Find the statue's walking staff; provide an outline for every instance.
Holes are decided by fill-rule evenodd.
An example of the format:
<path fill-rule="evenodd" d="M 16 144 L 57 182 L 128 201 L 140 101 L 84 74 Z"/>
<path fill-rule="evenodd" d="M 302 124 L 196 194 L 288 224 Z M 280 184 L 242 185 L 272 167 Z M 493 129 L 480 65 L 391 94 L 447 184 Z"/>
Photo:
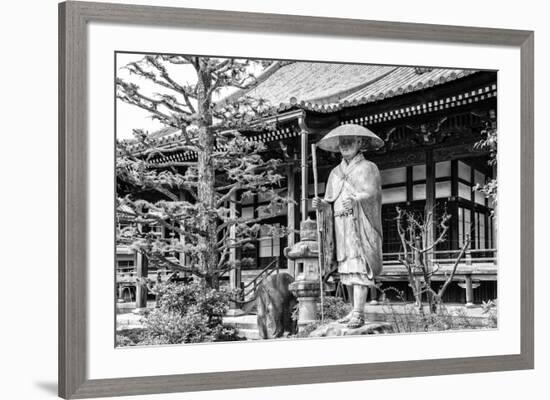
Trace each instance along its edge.
<path fill-rule="evenodd" d="M 323 261 L 323 248 L 321 216 L 321 212 L 317 207 L 316 212 L 317 231 L 318 253 L 319 277 L 320 288 L 321 318 L 321 323 L 324 324 L 324 295 L 323 274 L 324 270 Z M 318 178 L 317 167 L 316 148 L 316 144 L 311 144 L 312 156 L 312 166 L 314 181 L 314 195 L 317 199 L 318 195 Z"/>

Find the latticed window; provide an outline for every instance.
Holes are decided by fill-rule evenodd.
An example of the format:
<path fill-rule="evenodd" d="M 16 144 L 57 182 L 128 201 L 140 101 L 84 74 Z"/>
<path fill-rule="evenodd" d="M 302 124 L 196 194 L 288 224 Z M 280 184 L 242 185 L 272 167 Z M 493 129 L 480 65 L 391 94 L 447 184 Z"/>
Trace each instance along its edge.
<path fill-rule="evenodd" d="M 280 254 L 280 244 L 281 240 L 278 235 L 271 234 L 267 228 L 262 228 L 260 233 L 259 244 L 259 258 L 265 258 L 278 257 Z"/>
<path fill-rule="evenodd" d="M 135 264 L 133 259 L 120 259 L 118 260 L 117 261 L 117 270 L 120 272 L 130 272 L 134 270 L 135 266 Z"/>
<path fill-rule="evenodd" d="M 479 249 L 485 249 L 486 247 L 486 236 L 485 234 L 486 216 L 485 214 L 480 212 L 476 212 L 476 248 Z"/>
<path fill-rule="evenodd" d="M 406 176 L 406 167 L 402 167 L 398 168 L 393 168 L 380 171 L 381 177 L 381 183 L 383 188 L 382 193 L 382 204 L 391 204 L 405 202 L 407 201 L 406 184 L 407 177 Z"/>
<path fill-rule="evenodd" d="M 472 236 L 471 223 L 471 210 L 467 208 L 462 207 L 458 207 L 458 246 L 461 247 L 464 242 L 466 235 Z"/>

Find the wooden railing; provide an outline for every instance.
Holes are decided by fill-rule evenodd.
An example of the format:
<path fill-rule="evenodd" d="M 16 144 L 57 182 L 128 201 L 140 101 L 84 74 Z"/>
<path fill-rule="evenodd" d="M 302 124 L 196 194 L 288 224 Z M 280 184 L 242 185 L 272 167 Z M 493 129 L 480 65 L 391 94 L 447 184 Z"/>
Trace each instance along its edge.
<path fill-rule="evenodd" d="M 495 249 L 469 249 L 465 251 L 463 259 L 460 263 L 464 263 L 467 265 L 471 265 L 475 263 L 482 263 L 497 264 L 497 256 L 496 258 L 497 250 Z M 455 261 L 457 257 L 461 250 L 447 250 L 443 251 L 433 251 L 434 256 L 431 260 L 432 262 L 443 263 L 450 263 Z M 448 255 L 448 257 L 440 257 L 444 255 Z"/>
<path fill-rule="evenodd" d="M 496 270 L 497 264 L 497 249 L 472 249 L 466 251 L 459 265 L 462 266 L 487 266 L 492 270 Z M 241 282 L 241 297 L 242 301 L 250 297 L 256 290 L 259 284 L 266 278 L 275 272 L 279 274 L 280 266 L 280 259 L 278 256 L 246 283 Z M 443 271 L 447 265 L 451 267 L 461 250 L 438 250 L 431 252 L 432 263 L 441 265 Z M 127 284 L 135 283 L 136 279 L 135 267 L 117 267 L 116 271 L 118 284 Z M 398 269 L 402 265 L 398 258 L 403 257 L 404 253 L 401 252 L 383 253 L 384 266 L 387 266 L 391 271 Z M 172 272 L 168 270 L 149 271 L 149 279 L 156 282 L 159 277 L 162 282 L 169 280 Z"/>
<path fill-rule="evenodd" d="M 496 258 L 497 250 L 495 249 L 471 249 L 466 251 L 460 263 L 462 264 L 471 265 L 477 263 L 497 264 L 497 256 Z M 455 261 L 461 250 L 437 250 L 430 253 L 434 256 L 429 260 L 435 263 L 452 263 Z M 404 252 L 394 252 L 392 253 L 384 253 L 383 256 L 384 265 L 394 265 L 401 264 L 399 260 L 404 256 Z"/>
<path fill-rule="evenodd" d="M 246 284 L 241 282 L 241 295 L 243 300 L 246 300 L 249 296 L 255 292 L 258 286 L 264 279 L 268 277 L 275 272 L 279 274 L 280 266 L 280 258 L 278 257 L 271 262 L 263 269 L 250 281 Z"/>
<path fill-rule="evenodd" d="M 122 284 L 135 283 L 137 279 L 137 273 L 135 267 L 116 267 L 116 280 L 117 284 Z M 174 274 L 174 271 L 167 269 L 160 269 L 156 270 L 150 271 L 149 270 L 148 277 L 152 282 L 162 281 L 160 282 L 165 282 L 170 280 Z"/>

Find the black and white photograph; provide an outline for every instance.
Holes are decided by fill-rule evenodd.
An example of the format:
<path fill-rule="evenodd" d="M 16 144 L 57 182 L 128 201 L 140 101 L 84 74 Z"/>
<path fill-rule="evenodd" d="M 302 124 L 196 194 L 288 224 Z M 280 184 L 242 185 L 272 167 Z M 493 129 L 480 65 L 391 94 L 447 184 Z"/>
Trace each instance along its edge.
<path fill-rule="evenodd" d="M 116 136 L 115 209 L 116 254 L 113 259 L 116 318 L 115 347 L 265 340 L 287 340 L 344 336 L 425 334 L 498 329 L 498 264 L 497 83 L 498 71 L 434 66 L 361 64 L 294 60 L 276 60 L 202 55 L 142 53 L 119 51 L 114 55 L 114 99 Z"/>
<path fill-rule="evenodd" d="M 409 400 L 520 399 L 532 393 L 544 393 L 550 372 L 550 319 L 547 315 L 549 200 L 547 110 L 550 81 L 550 27 L 542 2 L 463 1 L 446 7 L 436 0 L 378 2 L 293 0 L 63 0 L 7 2 L 2 26 L 3 73 L 2 210 L 3 321 L 0 338 L 5 373 L 0 398 L 34 400 L 132 398 L 138 400 L 353 400 L 404 399 Z"/>

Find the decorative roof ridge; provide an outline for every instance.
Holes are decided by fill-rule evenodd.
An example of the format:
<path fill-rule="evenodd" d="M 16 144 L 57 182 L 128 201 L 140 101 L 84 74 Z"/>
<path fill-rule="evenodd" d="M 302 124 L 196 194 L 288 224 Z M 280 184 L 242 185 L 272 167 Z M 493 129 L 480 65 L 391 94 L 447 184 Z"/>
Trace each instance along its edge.
<path fill-rule="evenodd" d="M 452 72 L 449 77 L 441 77 L 436 81 L 429 80 L 427 84 L 418 83 L 413 87 L 408 88 L 402 92 L 392 91 L 383 94 L 379 93 L 377 96 L 363 97 L 359 99 L 339 101 L 331 103 L 322 104 L 316 103 L 310 100 L 297 102 L 295 98 L 291 98 L 289 102 L 279 104 L 276 111 L 280 112 L 295 108 L 322 113 L 327 113 L 337 111 L 346 107 L 351 107 L 358 106 L 410 93 L 419 91 L 444 84 L 482 71 L 483 70 L 469 69 L 445 68 L 433 68 L 440 70 L 460 70 L 459 73 Z M 354 89 L 357 91 L 362 89 Z M 389 76 L 386 73 L 385 77 Z"/>
<path fill-rule="evenodd" d="M 441 110 L 457 107 L 468 104 L 474 103 L 496 97 L 497 93 L 497 87 L 496 83 L 486 83 L 473 89 L 469 89 L 461 92 L 455 95 L 448 95 L 431 100 L 427 102 L 417 102 L 378 112 L 374 114 L 365 115 L 361 117 L 351 117 L 340 122 L 340 124 L 346 124 L 353 123 L 361 125 L 370 125 L 399 119 L 415 115 L 427 114 Z M 269 142 L 286 138 L 293 137 L 299 134 L 300 130 L 292 127 L 285 127 L 272 132 L 259 133 L 253 136 L 253 140 L 258 140 L 264 142 Z M 162 166 L 161 160 L 165 160 L 170 157 L 175 158 L 180 157 L 179 161 L 190 161 L 196 156 L 193 152 L 187 151 L 178 155 L 172 155 L 168 157 L 162 157 L 158 160 L 152 161 Z M 467 70 L 473 74 L 474 70 Z"/>
<path fill-rule="evenodd" d="M 299 110 L 295 110 L 282 114 L 278 114 L 262 118 L 251 124 L 249 127 L 253 127 L 263 122 L 267 122 L 272 121 L 276 123 L 281 123 L 296 119 L 303 115 L 303 111 Z M 150 137 L 154 140 L 158 142 L 158 144 L 164 147 L 178 143 L 184 136 L 181 129 L 177 129 L 172 127 L 172 129 L 175 129 L 174 132 L 168 135 L 159 137 Z M 134 143 L 128 143 L 132 152 L 138 152 L 144 149 L 143 144 L 138 142 Z M 220 133 L 234 131 L 239 131 L 239 129 L 228 128 Z M 161 129 L 152 133 L 158 132 L 167 128 L 161 128 Z M 274 131 L 280 130 L 279 128 Z"/>

